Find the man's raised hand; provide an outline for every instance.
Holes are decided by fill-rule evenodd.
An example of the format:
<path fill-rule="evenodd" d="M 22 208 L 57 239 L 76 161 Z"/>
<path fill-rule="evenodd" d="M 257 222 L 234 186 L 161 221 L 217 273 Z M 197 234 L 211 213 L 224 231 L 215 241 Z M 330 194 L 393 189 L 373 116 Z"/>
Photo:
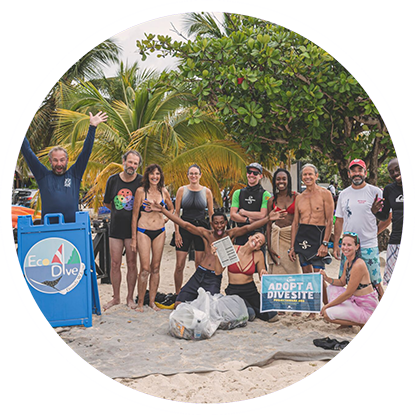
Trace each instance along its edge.
<path fill-rule="evenodd" d="M 94 117 L 91 112 L 89 112 L 90 118 L 90 125 L 97 127 L 100 123 L 105 122 L 106 122 L 108 118 L 107 114 L 102 112 L 103 111 L 99 111 Z"/>

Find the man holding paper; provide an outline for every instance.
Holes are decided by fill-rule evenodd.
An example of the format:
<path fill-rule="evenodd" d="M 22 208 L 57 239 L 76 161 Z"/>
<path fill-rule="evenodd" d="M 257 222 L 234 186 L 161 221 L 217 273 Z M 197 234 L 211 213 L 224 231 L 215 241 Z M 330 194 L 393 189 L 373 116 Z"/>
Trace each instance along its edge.
<path fill-rule="evenodd" d="M 186 222 L 169 211 L 159 204 L 153 201 L 149 201 L 152 210 L 161 212 L 168 218 L 189 232 L 202 237 L 205 245 L 205 254 L 200 264 L 193 275 L 189 280 L 181 289 L 176 299 L 175 307 L 182 302 L 195 300 L 198 294 L 197 291 L 200 286 L 212 294 L 219 293 L 222 279 L 222 275 L 216 275 L 215 270 L 216 257 L 211 248 L 212 243 L 224 238 L 229 237 L 232 241 L 237 237 L 249 232 L 255 229 L 259 226 L 263 226 L 270 220 L 277 220 L 286 214 L 284 211 L 272 212 L 261 220 L 243 227 L 228 229 L 228 223 L 227 216 L 221 212 L 215 212 L 211 218 L 211 230 Z"/>

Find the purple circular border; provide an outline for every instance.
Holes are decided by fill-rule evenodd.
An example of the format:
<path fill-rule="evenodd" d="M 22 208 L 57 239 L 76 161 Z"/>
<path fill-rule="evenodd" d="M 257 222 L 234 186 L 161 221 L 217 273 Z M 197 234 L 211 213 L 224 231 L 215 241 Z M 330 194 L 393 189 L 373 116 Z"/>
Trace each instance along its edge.
<path fill-rule="evenodd" d="M 15 153 L 11 152 L 11 148 L 10 146 L 6 158 L 6 162 L 10 162 L 10 157 L 14 160 L 13 169 L 24 133 L 21 127 L 28 126 L 33 115 L 43 98 L 53 85 L 68 68 L 85 53 L 85 51 L 90 49 L 103 40 L 121 31 L 117 30 L 112 33 L 108 34 L 112 30 L 108 27 L 97 32 L 72 51 L 70 56 L 66 56 L 48 76 L 44 80 L 36 91 L 33 98 L 30 100 L 28 105 L 25 109 L 13 135 L 11 141 L 13 145 L 17 144 L 16 140 L 20 140 L 18 147 L 14 148 Z M 338 57 L 339 60 L 344 59 L 343 65 L 353 73 L 372 98 L 382 114 L 383 115 L 390 116 L 389 122 L 385 121 L 393 137 L 393 140 L 396 147 L 399 158 L 407 158 L 403 143 L 396 125 L 393 121 L 393 117 L 380 94 L 370 81 L 366 77 L 366 86 L 364 85 L 365 81 L 365 77 L 363 75 L 360 80 L 351 66 L 356 66 L 356 69 L 360 70 L 354 62 L 347 58 L 345 54 Z M 298 393 L 305 388 L 299 387 L 300 382 L 284 390 L 283 397 L 273 396 L 280 393 L 268 395 L 266 396 L 276 398 L 276 400 L 286 399 L 294 394 Z M 365 335 L 364 338 L 371 334 L 376 327 L 375 324 L 384 315 L 386 310 L 381 308 L 381 312 L 376 315 L 369 323 L 372 323 L 371 328 L 365 331 Z M 347 359 L 350 355 L 349 353 L 345 352 L 343 357 L 338 356 L 335 360 L 340 360 L 343 364 L 343 359 Z M 314 376 L 314 374 L 308 378 L 302 382 L 309 385 L 305 387 L 310 387 L 310 380 L 309 378 Z M 401 274 L 397 275 L 394 274 L 393 281 L 399 281 L 399 278 L 394 278 L 401 276 Z M 35 98 L 40 98 L 40 101 L 38 105 L 34 105 L 33 100 L 36 102 Z M 250 404 L 254 404 L 260 398 L 248 401 Z M 412 225 L 410 228 L 410 238 L 409 243 L 412 238 Z M 292 393 L 285 394 L 288 389 L 292 389 Z M 6 178 L 6 183 L 12 182 L 12 180 Z M 265 405 L 269 405 L 271 401 L 267 401 Z M 167 401 L 161 400 L 159 401 L 164 403 L 165 405 Z M 327 376 L 327 367 L 325 370 L 325 376 Z M 316 375 L 319 381 L 323 379 Z M 115 25 L 111 25 L 111 29 L 113 29 Z M 386 295 L 389 295 L 388 287 Z M 132 26 L 138 23 L 131 23 Z M 34 109 L 33 114 L 29 113 Z M 157 16 L 153 18 L 158 18 L 161 16 Z M 121 20 L 125 22 L 125 18 Z M 408 170 L 408 178 L 410 174 Z M 273 398 L 272 402 L 276 402 Z M 229 405 L 237 405 L 237 403 Z M 20 137 L 18 139 L 13 137 Z M 406 157 L 402 157 L 403 154 Z M 352 70 L 347 67 L 349 66 Z M 314 385 L 315 381 L 312 382 Z"/>

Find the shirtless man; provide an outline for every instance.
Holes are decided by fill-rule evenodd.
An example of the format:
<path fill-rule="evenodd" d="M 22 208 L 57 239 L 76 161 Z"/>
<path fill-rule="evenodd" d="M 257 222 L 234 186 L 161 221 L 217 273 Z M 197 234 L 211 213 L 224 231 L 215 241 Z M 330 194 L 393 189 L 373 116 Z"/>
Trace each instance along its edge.
<path fill-rule="evenodd" d="M 251 224 L 238 228 L 227 229 L 228 223 L 226 215 L 220 212 L 215 212 L 211 218 L 211 230 L 201 227 L 195 226 L 188 222 L 184 221 L 173 213 L 169 212 L 165 207 L 152 201 L 150 203 L 152 211 L 160 211 L 168 218 L 189 232 L 202 237 L 205 245 L 205 254 L 200 264 L 193 275 L 189 280 L 181 289 L 176 299 L 175 307 L 182 302 L 187 301 L 192 301 L 198 297 L 197 291 L 200 286 L 212 294 L 219 293 L 221 284 L 222 275 L 215 275 L 216 258 L 211 248 L 212 243 L 228 236 L 233 240 L 237 237 L 263 226 L 270 220 L 276 220 L 280 218 L 283 213 L 279 212 L 272 212 L 264 218 Z"/>
<path fill-rule="evenodd" d="M 234 245 L 236 251 L 239 259 L 237 263 L 228 266 L 228 275 L 229 283 L 224 292 L 228 295 L 237 295 L 244 300 L 249 313 L 249 321 L 253 321 L 257 317 L 264 321 L 273 322 L 278 320 L 278 312 L 260 312 L 260 295 L 255 284 L 253 276 L 257 272 L 260 279 L 266 271 L 264 257 L 260 251 L 265 242 L 265 236 L 260 231 L 248 237 L 248 241 L 243 245 Z M 221 265 L 217 257 L 215 271 L 217 275 L 221 275 L 224 269 Z M 212 246 L 213 252 L 216 252 L 216 248 Z"/>
<path fill-rule="evenodd" d="M 307 164 L 302 167 L 301 176 L 306 188 L 296 199 L 294 217 L 292 225 L 291 246 L 289 253 L 290 258 L 293 262 L 298 254 L 303 273 L 319 272 L 319 270 L 325 268 L 325 264 L 331 262 L 331 258 L 326 259 L 328 252 L 328 242 L 332 233 L 334 205 L 333 198 L 330 191 L 317 185 L 318 172 L 316 167 L 311 164 Z"/>

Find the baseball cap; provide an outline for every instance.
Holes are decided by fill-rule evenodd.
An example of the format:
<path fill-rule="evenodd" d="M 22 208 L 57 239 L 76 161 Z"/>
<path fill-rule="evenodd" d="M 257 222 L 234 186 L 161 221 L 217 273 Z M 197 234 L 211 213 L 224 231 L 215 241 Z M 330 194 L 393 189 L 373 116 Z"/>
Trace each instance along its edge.
<path fill-rule="evenodd" d="M 246 167 L 247 171 L 250 168 L 254 168 L 258 169 L 261 174 L 262 174 L 263 169 L 261 165 L 259 163 L 253 162 L 255 163 L 252 163 L 247 166 Z"/>
<path fill-rule="evenodd" d="M 360 166 L 366 170 L 366 165 L 364 161 L 360 159 L 355 159 L 351 161 L 349 165 L 349 169 L 355 165 L 356 165 Z"/>

